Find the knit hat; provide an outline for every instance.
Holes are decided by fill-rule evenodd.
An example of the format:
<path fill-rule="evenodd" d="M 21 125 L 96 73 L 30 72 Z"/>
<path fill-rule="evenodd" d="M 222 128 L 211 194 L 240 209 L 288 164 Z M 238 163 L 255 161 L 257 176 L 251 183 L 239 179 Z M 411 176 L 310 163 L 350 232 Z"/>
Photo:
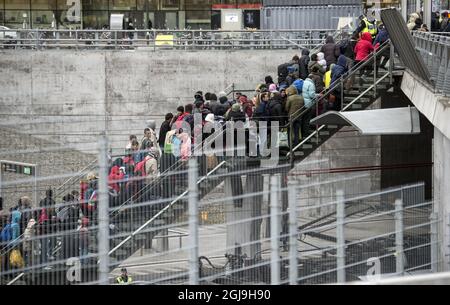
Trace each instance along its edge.
<path fill-rule="evenodd" d="M 240 104 L 236 103 L 232 105 L 232 111 L 240 111 Z"/>
<path fill-rule="evenodd" d="M 269 88 L 269 92 L 273 92 L 277 90 L 277 88 L 276 84 L 270 84 Z"/>
<path fill-rule="evenodd" d="M 227 96 L 225 92 L 223 91 L 219 92 L 218 95 L 219 99 L 222 97 L 226 97 Z"/>

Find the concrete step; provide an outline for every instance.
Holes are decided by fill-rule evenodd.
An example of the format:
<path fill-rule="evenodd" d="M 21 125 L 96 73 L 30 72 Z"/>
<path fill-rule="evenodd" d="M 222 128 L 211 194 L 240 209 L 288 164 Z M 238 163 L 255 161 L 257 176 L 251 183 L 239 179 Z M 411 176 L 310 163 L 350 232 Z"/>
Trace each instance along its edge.
<path fill-rule="evenodd" d="M 330 134 L 330 132 L 328 131 L 320 131 L 319 134 L 319 136 L 329 136 Z"/>
<path fill-rule="evenodd" d="M 302 149 L 312 149 L 313 147 L 314 146 L 310 144 L 306 144 L 306 142 L 302 147 Z"/>
<path fill-rule="evenodd" d="M 355 109 L 362 109 L 363 107 L 364 106 L 360 103 L 356 102 L 357 103 L 352 104 L 350 108 Z"/>
<path fill-rule="evenodd" d="M 319 137 L 320 138 L 314 137 L 309 140 L 311 143 L 321 143 L 322 141 L 323 140 Z"/>
<path fill-rule="evenodd" d="M 348 103 L 352 102 L 355 98 L 356 97 L 347 96 L 344 98 L 344 102 L 348 104 Z M 358 101 L 362 103 L 368 103 L 370 102 L 370 98 L 366 97 L 363 97 L 358 100 Z"/>
<path fill-rule="evenodd" d="M 305 155 L 305 152 L 301 150 L 296 151 L 294 152 L 294 156 L 298 156 L 301 157 Z"/>
<path fill-rule="evenodd" d="M 327 128 L 330 129 L 338 129 L 339 126 L 337 125 L 327 125 Z"/>

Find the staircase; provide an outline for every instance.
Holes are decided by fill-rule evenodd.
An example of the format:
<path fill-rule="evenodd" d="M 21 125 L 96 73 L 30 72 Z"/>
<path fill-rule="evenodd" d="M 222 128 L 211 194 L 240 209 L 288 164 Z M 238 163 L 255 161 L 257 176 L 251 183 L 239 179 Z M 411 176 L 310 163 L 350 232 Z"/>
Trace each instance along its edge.
<path fill-rule="evenodd" d="M 365 81 L 361 79 L 360 74 L 361 70 L 366 67 L 373 67 L 373 62 L 377 55 L 391 47 L 388 41 L 378 49 L 377 52 L 369 56 L 367 60 L 352 68 L 345 76 L 331 84 L 329 89 L 324 90 L 321 97 L 317 98 L 311 107 L 307 109 L 304 108 L 291 116 L 289 122 L 302 118 L 309 112 L 316 108 L 320 102 L 327 100 L 332 93 L 337 95 L 335 89 L 341 88 L 343 93 L 340 97 L 342 101 L 342 108 L 341 112 L 347 111 L 364 110 L 375 102 L 381 95 L 392 87 L 393 81 L 393 77 L 396 73 L 393 70 L 392 62 L 388 70 L 379 69 L 375 73 L 372 69 L 371 74 L 367 74 Z M 304 139 L 296 146 L 290 148 L 286 155 L 289 159 L 292 167 L 296 163 L 300 162 L 306 158 L 340 130 L 343 126 L 331 125 L 316 126 L 316 128 L 309 136 Z M 344 86 L 351 81 L 351 88 Z"/>

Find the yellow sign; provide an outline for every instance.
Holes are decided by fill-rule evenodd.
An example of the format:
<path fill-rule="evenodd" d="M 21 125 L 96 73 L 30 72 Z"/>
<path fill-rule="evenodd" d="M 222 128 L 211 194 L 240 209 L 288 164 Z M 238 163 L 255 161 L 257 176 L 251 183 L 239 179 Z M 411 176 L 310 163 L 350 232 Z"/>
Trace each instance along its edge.
<path fill-rule="evenodd" d="M 166 45 L 173 46 L 174 44 L 173 39 L 174 39 L 173 35 L 162 35 L 160 34 L 156 36 L 155 42 L 156 46 L 162 46 Z"/>

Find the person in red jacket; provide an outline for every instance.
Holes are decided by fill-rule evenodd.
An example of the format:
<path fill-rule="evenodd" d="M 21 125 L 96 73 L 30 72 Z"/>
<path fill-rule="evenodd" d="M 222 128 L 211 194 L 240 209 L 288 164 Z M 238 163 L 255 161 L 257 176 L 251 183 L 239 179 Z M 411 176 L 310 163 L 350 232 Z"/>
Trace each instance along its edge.
<path fill-rule="evenodd" d="M 372 38 L 370 33 L 366 32 L 363 32 L 360 39 L 357 43 L 354 50 L 355 56 L 355 61 L 356 65 L 357 65 L 362 62 L 366 62 L 367 61 L 369 56 L 374 50 L 374 48 L 372 44 Z M 371 64 L 366 64 L 366 66 L 361 69 L 360 85 L 362 85 L 362 81 L 367 82 L 366 75 L 370 72 Z"/>

